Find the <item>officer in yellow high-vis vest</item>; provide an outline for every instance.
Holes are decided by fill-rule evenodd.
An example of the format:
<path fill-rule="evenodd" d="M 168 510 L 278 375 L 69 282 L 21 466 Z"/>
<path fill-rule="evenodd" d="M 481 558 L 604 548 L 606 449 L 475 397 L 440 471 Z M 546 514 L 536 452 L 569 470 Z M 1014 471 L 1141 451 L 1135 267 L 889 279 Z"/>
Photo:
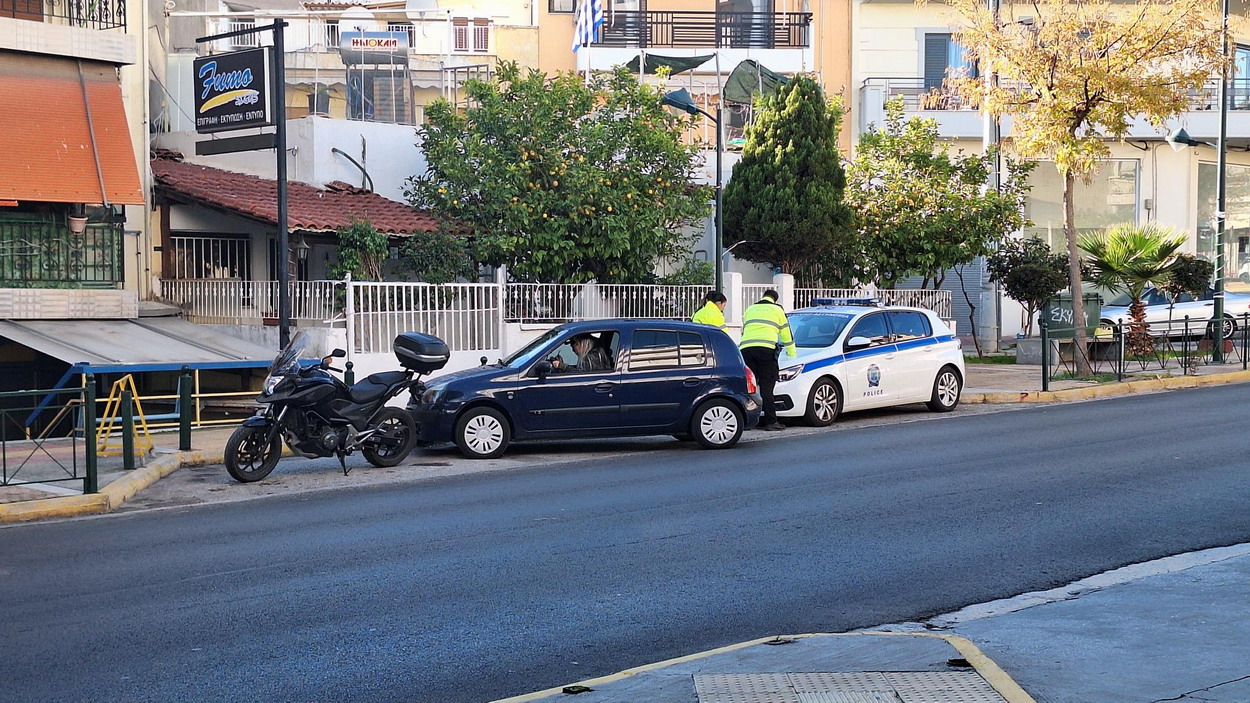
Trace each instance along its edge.
<path fill-rule="evenodd" d="M 745 362 L 755 375 L 761 393 L 763 412 L 760 428 L 769 431 L 783 430 L 784 426 L 777 421 L 774 393 L 779 374 L 778 347 L 783 347 L 788 357 L 796 356 L 797 351 L 785 312 L 779 304 L 777 291 L 771 289 L 765 292 L 761 300 L 747 308 L 743 313 L 743 328 L 739 346 Z"/>
<path fill-rule="evenodd" d="M 719 291 L 711 291 L 704 298 L 705 303 L 692 317 L 692 322 L 713 326 L 724 332 L 728 332 L 723 313 L 727 303 L 727 297 Z"/>

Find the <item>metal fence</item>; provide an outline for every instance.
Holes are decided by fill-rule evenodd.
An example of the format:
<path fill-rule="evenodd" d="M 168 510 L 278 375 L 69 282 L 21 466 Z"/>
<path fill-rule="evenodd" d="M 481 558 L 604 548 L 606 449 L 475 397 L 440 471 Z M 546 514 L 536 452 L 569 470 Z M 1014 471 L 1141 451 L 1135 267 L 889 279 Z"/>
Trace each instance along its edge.
<path fill-rule="evenodd" d="M 97 491 L 96 452 L 96 421 L 94 412 L 84 413 L 83 408 L 95 409 L 94 378 L 89 375 L 85 387 L 48 390 L 27 390 L 0 393 L 0 485 L 11 486 L 76 481 L 83 481 L 83 493 Z"/>
<path fill-rule="evenodd" d="M 48 220 L 20 220 L 0 219 L 0 287 L 115 287 L 123 281 L 122 228 L 112 224 L 89 224 L 82 234 L 72 234 L 64 223 Z"/>
<path fill-rule="evenodd" d="M 942 290 L 907 289 L 874 289 L 822 288 L 796 288 L 794 292 L 794 305 L 795 309 L 810 306 L 815 298 L 876 298 L 884 304 L 924 308 L 934 311 L 943 320 L 952 320 L 952 296 L 950 291 Z"/>
<path fill-rule="evenodd" d="M 650 10 L 617 10 L 609 13 L 595 45 L 635 48 L 664 47 L 748 48 L 803 48 L 810 45 L 810 27 L 813 14 L 804 12 L 781 12 L 771 13 Z"/>
<path fill-rule="evenodd" d="M 263 320 L 278 318 L 278 281 L 254 281 L 219 279 L 175 279 L 161 281 L 162 299 L 183 308 L 188 321 L 210 324 L 256 324 Z M 341 313 L 343 306 L 343 281 L 292 281 L 290 285 L 291 317 L 292 321 L 323 323 L 331 321 Z"/>
<path fill-rule="evenodd" d="M 543 284 L 515 283 L 506 285 L 505 320 L 509 322 L 540 323 L 558 323 L 574 320 L 589 320 L 621 317 L 636 318 L 688 319 L 703 304 L 705 295 L 712 290 L 710 286 L 689 286 L 634 284 Z"/>
<path fill-rule="evenodd" d="M 347 316 L 351 321 L 349 328 L 349 341 L 354 353 L 383 353 L 392 351 L 394 337 L 403 332 L 418 331 L 436 335 L 444 340 L 452 351 L 486 351 L 498 349 L 501 344 L 500 317 L 501 313 L 500 286 L 493 284 L 360 283 L 353 282 L 348 288 Z"/>
<path fill-rule="evenodd" d="M 126 4 L 124 0 L 0 0 L 0 18 L 8 18 L 94 29 L 107 29 L 124 28 L 126 24 Z"/>
<path fill-rule="evenodd" d="M 884 99 L 901 98 L 906 111 L 923 111 L 978 110 L 979 106 L 960 95 L 942 80 L 915 76 L 903 77 L 872 77 L 864 79 L 863 88 L 883 88 Z M 1189 111 L 1219 110 L 1220 80 L 1212 77 L 1200 89 L 1191 92 Z M 1250 78 L 1230 79 L 1229 110 L 1250 110 Z"/>
<path fill-rule="evenodd" d="M 1043 391 L 1049 390 L 1050 381 L 1068 379 L 1110 381 L 1132 380 L 1135 374 L 1191 374 L 1206 366 L 1239 367 L 1245 371 L 1250 365 L 1250 312 L 1237 317 L 1227 317 L 1223 328 L 1204 318 L 1183 318 L 1147 324 L 1128 322 L 1103 322 L 1089 338 L 1087 349 L 1079 349 L 1073 340 L 1070 327 L 1059 336 L 1041 320 Z M 1081 359 L 1087 362 L 1091 376 L 1079 376 Z M 1221 359 L 1214 359 L 1218 347 Z"/>

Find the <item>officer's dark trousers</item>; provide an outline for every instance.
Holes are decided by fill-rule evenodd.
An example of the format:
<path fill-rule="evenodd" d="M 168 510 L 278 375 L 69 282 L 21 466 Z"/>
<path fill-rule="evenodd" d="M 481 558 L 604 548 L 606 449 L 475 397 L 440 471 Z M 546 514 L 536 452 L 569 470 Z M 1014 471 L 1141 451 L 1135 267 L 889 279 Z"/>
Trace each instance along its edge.
<path fill-rule="evenodd" d="M 750 347 L 742 350 L 743 357 L 747 365 L 755 375 L 760 391 L 763 407 L 763 414 L 760 425 L 765 426 L 777 423 L 776 408 L 774 393 L 775 386 L 778 380 L 779 368 L 776 354 L 774 348 Z"/>

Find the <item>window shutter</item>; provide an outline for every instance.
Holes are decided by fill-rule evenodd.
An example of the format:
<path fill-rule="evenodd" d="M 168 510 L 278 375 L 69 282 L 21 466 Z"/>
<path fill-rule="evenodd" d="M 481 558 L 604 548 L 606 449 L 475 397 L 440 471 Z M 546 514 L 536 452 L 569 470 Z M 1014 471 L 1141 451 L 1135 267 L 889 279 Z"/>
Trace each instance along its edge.
<path fill-rule="evenodd" d="M 475 19 L 473 22 L 473 49 L 475 52 L 486 53 L 489 51 L 489 20 L 485 19 Z"/>
<path fill-rule="evenodd" d="M 471 38 L 467 19 L 463 18 L 453 18 L 453 50 L 461 52 L 469 51 Z"/>
<path fill-rule="evenodd" d="M 927 91 L 941 88 L 946 75 L 949 46 L 951 39 L 951 34 L 926 34 L 924 49 L 924 89 Z"/>

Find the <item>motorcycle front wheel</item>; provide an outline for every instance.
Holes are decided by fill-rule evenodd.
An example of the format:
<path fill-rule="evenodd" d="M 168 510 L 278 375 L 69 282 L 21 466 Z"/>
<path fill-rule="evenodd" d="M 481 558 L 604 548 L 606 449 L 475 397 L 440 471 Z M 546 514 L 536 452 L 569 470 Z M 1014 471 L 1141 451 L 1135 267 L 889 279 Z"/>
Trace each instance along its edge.
<path fill-rule="evenodd" d="M 404 410 L 389 407 L 381 410 L 377 418 L 376 425 L 378 429 L 377 435 L 361 450 L 364 456 L 373 466 L 381 468 L 392 467 L 403 461 L 416 445 L 416 427 L 412 416 Z"/>
<path fill-rule="evenodd" d="M 282 440 L 277 434 L 271 442 L 266 443 L 269 428 L 242 426 L 233 433 L 226 444 L 224 455 L 226 469 L 231 477 L 240 482 L 255 482 L 263 479 L 271 473 L 281 456 Z"/>

